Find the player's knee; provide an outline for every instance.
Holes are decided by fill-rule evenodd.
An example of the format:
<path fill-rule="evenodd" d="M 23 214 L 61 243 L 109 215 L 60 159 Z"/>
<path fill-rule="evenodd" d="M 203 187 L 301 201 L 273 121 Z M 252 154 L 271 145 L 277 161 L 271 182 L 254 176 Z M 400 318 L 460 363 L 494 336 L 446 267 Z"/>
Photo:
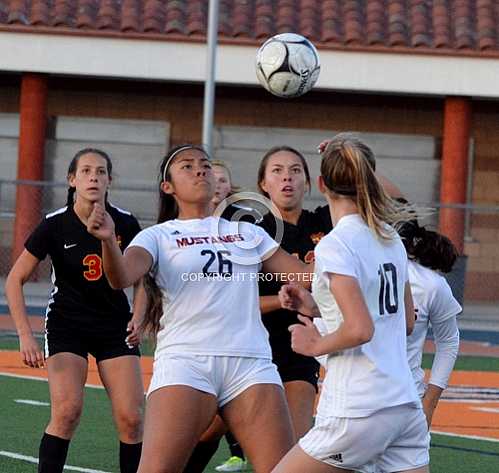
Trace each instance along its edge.
<path fill-rule="evenodd" d="M 71 432 L 76 428 L 79 422 L 81 416 L 82 410 L 82 403 L 76 402 L 67 401 L 65 402 L 57 403 L 53 410 L 52 415 L 52 422 L 56 424 L 60 428 L 66 431 Z"/>
<path fill-rule="evenodd" d="M 126 438 L 130 441 L 140 441 L 142 437 L 143 423 L 143 412 L 141 408 L 137 408 L 129 411 L 118 413 L 115 417 L 116 424 L 120 433 L 120 437 Z"/>

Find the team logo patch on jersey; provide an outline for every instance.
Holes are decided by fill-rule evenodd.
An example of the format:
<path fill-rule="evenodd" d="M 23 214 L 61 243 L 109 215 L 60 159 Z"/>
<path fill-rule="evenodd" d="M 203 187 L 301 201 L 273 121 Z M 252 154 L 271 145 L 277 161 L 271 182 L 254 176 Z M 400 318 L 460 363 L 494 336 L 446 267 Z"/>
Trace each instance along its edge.
<path fill-rule="evenodd" d="M 77 246 L 77 243 L 73 243 L 75 244 L 64 244 L 64 249 L 69 249 L 74 247 Z"/>
<path fill-rule="evenodd" d="M 342 454 L 340 453 L 335 454 L 331 455 L 327 458 L 337 463 L 343 463 Z"/>
<path fill-rule="evenodd" d="M 120 235 L 116 235 L 117 242 L 120 248 L 121 248 L 122 244 L 122 239 Z"/>
<path fill-rule="evenodd" d="M 179 235 L 181 232 L 177 230 L 176 230 L 172 232 L 171 235 Z"/>
<path fill-rule="evenodd" d="M 317 245 L 319 242 L 324 236 L 325 235 L 324 232 L 318 232 L 310 235 L 310 238 L 314 244 L 315 245 Z"/>

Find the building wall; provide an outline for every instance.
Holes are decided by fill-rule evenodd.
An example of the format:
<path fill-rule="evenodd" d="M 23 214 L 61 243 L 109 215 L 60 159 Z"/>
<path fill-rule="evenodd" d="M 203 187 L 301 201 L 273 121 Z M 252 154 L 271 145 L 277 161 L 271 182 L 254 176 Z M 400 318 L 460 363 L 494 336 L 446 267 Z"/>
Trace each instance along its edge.
<path fill-rule="evenodd" d="M 339 94 L 314 91 L 299 99 L 285 100 L 272 97 L 262 89 L 227 87 L 217 88 L 215 123 L 220 126 L 255 126 L 333 130 L 352 130 L 376 133 L 420 134 L 441 137 L 443 120 L 443 98 L 405 97 Z M 201 138 L 203 88 L 199 85 L 184 85 L 122 81 L 86 80 L 66 78 L 51 78 L 49 84 L 48 113 L 52 115 L 130 119 L 163 120 L 170 123 L 170 145 L 186 142 L 199 142 Z M 494 102 L 474 101 L 473 106 L 473 136 L 475 144 L 475 155 L 473 185 L 473 204 L 490 206 L 499 205 L 499 110 Z M 471 234 L 465 252 L 469 255 L 466 296 L 475 299 L 497 298 L 499 291 L 499 218 L 496 212 L 480 213 L 473 211 L 471 218 Z M 0 77 L 0 113 L 18 113 L 20 76 Z"/>

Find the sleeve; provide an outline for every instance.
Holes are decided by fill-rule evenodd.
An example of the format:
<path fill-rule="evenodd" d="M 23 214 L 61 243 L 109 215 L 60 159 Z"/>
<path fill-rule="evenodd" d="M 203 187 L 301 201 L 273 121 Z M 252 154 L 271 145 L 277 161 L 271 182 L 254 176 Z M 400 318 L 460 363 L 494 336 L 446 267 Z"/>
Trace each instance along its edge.
<path fill-rule="evenodd" d="M 151 256 L 153 260 L 152 267 L 156 266 L 158 259 L 159 250 L 158 245 L 158 241 L 156 235 L 154 231 L 154 227 L 150 227 L 146 229 L 141 231 L 135 236 L 127 247 L 125 253 L 130 248 L 135 246 L 140 247 L 146 250 Z"/>
<path fill-rule="evenodd" d="M 454 366 L 458 354 L 459 346 L 459 333 L 456 316 L 449 317 L 443 321 L 432 324 L 432 328 L 436 349 L 434 360 L 432 365 L 429 383 L 437 386 L 443 389 L 447 387 L 449 378 Z"/>
<path fill-rule="evenodd" d="M 41 261 L 46 257 L 49 252 L 51 240 L 50 221 L 45 217 L 39 225 L 38 225 L 25 242 L 25 246 L 26 250 L 34 256 Z"/>
<path fill-rule="evenodd" d="M 268 254 L 273 251 L 279 246 L 277 242 L 269 236 L 269 234 L 262 228 L 256 225 L 252 225 L 255 230 L 257 239 L 257 244 L 256 249 L 262 262 Z"/>
<path fill-rule="evenodd" d="M 316 249 L 315 254 L 317 262 L 317 268 L 320 268 L 321 273 L 331 273 L 349 276 L 359 279 L 359 270 L 357 266 L 357 258 L 347 246 L 339 239 L 334 234 L 326 240 L 323 238 Z"/>
<path fill-rule="evenodd" d="M 439 277 L 437 283 L 428 300 L 428 308 L 429 320 L 432 325 L 440 323 L 449 318 L 454 317 L 462 311 L 462 308 L 453 295 L 450 287 L 447 282 L 443 277 Z"/>

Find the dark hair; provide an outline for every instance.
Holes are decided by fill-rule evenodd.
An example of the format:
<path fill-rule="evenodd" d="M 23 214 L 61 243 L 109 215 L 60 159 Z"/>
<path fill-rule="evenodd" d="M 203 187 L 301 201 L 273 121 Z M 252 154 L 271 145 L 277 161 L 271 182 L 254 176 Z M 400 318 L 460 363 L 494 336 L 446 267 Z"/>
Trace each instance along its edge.
<path fill-rule="evenodd" d="M 172 157 L 183 148 L 197 150 L 201 152 L 210 159 L 208 153 L 199 145 L 184 144 L 171 148 L 161 161 L 159 172 L 159 209 L 157 223 L 160 223 L 177 218 L 179 209 L 175 198 L 170 194 L 166 194 L 161 188 L 162 182 L 170 182 L 171 178 L 169 170 L 172 161 Z M 159 330 L 160 326 L 159 322 L 163 314 L 162 301 L 162 294 L 154 278 L 150 274 L 146 274 L 143 279 L 144 288 L 147 296 L 147 305 L 144 319 L 141 325 L 142 329 L 152 334 L 156 335 Z"/>
<path fill-rule="evenodd" d="M 397 230 L 407 251 L 409 258 L 424 266 L 433 270 L 438 270 L 444 273 L 450 272 L 457 258 L 458 254 L 457 250 L 449 238 L 434 231 L 430 231 L 419 225 L 417 219 L 402 223 L 398 226 Z"/>
<path fill-rule="evenodd" d="M 261 160 L 260 163 L 257 176 L 257 185 L 259 190 L 265 197 L 270 198 L 269 194 L 262 189 L 261 183 L 264 179 L 267 166 L 269 159 L 275 154 L 279 152 L 284 151 L 289 152 L 295 154 L 299 158 L 304 169 L 306 181 L 310 189 L 311 185 L 309 168 L 307 163 L 303 155 L 297 150 L 289 146 L 284 145 L 282 146 L 275 146 L 268 150 Z"/>
<path fill-rule="evenodd" d="M 68 167 L 67 176 L 75 175 L 77 170 L 79 159 L 83 156 L 89 154 L 95 154 L 103 158 L 106 162 L 107 173 L 110 178 L 112 177 L 112 163 L 110 158 L 108 154 L 100 149 L 94 148 L 84 148 L 77 152 L 72 159 Z M 74 199 L 74 195 L 76 191 L 75 187 L 69 186 L 67 193 L 67 200 L 66 204 L 68 207 L 73 205 Z M 106 193 L 106 202 L 107 200 L 107 191 Z"/>

